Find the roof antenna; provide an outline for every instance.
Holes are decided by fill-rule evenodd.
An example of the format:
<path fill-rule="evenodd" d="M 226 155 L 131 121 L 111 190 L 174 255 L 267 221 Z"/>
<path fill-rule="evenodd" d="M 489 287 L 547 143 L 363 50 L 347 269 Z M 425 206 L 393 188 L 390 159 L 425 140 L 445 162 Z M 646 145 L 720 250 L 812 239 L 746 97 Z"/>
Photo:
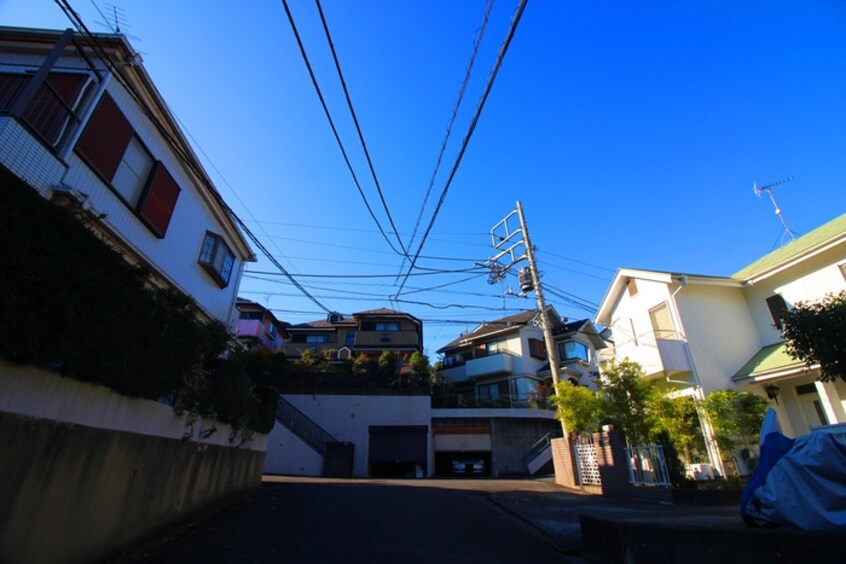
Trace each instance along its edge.
<path fill-rule="evenodd" d="M 796 233 L 790 229 L 785 218 L 772 193 L 772 189 L 778 186 L 789 182 L 793 180 L 794 176 L 790 176 L 764 186 L 758 186 L 756 181 L 753 184 L 753 192 L 760 198 L 762 192 L 766 192 L 774 205 L 776 215 L 778 216 L 782 224 L 783 228 L 776 246 L 782 246 L 789 241 L 796 241 Z"/>

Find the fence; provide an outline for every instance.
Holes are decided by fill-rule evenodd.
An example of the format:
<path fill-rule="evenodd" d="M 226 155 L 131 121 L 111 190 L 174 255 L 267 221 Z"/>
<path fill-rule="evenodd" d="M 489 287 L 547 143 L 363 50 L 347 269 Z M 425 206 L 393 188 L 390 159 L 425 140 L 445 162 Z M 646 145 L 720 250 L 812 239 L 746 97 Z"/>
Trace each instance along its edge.
<path fill-rule="evenodd" d="M 634 485 L 649 486 L 667 486 L 671 485 L 662 447 L 658 445 L 628 447 L 625 449 L 629 475 L 629 482 Z"/>
<path fill-rule="evenodd" d="M 599 469 L 597 454 L 593 437 L 589 435 L 579 435 L 575 438 L 573 447 L 576 460 L 576 467 L 578 482 L 579 485 L 601 485 L 602 481 Z"/>

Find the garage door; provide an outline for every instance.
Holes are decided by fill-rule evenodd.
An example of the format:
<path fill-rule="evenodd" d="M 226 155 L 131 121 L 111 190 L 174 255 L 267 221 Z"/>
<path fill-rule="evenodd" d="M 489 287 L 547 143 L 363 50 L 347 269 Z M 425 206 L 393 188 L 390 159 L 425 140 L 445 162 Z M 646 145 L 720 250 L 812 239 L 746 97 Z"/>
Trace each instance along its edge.
<path fill-rule="evenodd" d="M 370 426 L 369 463 L 425 463 L 427 459 L 427 446 L 428 426 Z"/>

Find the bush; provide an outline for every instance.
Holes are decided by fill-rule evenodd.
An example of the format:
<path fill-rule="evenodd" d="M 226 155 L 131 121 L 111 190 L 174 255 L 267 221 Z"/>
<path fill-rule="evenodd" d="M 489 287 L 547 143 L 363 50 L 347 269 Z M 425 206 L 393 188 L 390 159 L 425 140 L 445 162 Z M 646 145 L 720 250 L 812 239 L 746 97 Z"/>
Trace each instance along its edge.
<path fill-rule="evenodd" d="M 222 421 L 246 424 L 253 384 L 243 372 L 244 364 L 228 366 L 218 359 L 233 340 L 224 325 L 217 321 L 204 321 L 194 300 L 178 291 L 152 286 L 148 272 L 129 264 L 121 255 L 95 235 L 85 223 L 94 219 L 89 215 L 51 204 L 5 168 L 0 166 L 0 263 L 3 269 L 0 278 L 0 357 L 15 362 L 45 367 L 68 377 L 104 385 L 128 396 L 155 400 L 165 396 L 176 396 L 177 409 L 218 414 Z"/>

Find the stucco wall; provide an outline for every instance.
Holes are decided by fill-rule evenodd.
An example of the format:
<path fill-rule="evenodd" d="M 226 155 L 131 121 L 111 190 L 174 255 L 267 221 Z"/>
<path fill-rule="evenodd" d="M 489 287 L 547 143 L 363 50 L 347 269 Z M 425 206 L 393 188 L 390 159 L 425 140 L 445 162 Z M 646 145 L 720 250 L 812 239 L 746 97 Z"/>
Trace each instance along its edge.
<path fill-rule="evenodd" d="M 676 301 L 701 385 L 706 392 L 734 387 L 731 378 L 759 349 L 759 338 L 751 315 L 746 305 L 742 289 L 694 284 L 689 284 L 676 293 Z"/>
<path fill-rule="evenodd" d="M 284 395 L 285 399 L 331 434 L 337 441 L 354 443 L 355 447 L 354 455 L 353 476 L 364 477 L 368 476 L 369 444 L 369 426 L 374 425 L 421 425 L 429 428 L 427 439 L 428 465 L 426 475 L 431 475 L 434 470 L 433 452 L 431 428 L 431 404 L 429 396 L 360 396 L 338 395 Z M 277 446 L 278 442 L 268 443 L 269 459 L 275 461 L 283 460 L 293 470 L 277 471 L 277 473 L 300 474 L 299 468 L 304 466 L 295 462 L 292 467 L 290 459 L 295 452 L 286 450 L 284 439 L 281 446 Z M 268 472 L 273 472 L 273 468 L 267 467 Z M 276 438 L 282 435 L 274 434 Z"/>

